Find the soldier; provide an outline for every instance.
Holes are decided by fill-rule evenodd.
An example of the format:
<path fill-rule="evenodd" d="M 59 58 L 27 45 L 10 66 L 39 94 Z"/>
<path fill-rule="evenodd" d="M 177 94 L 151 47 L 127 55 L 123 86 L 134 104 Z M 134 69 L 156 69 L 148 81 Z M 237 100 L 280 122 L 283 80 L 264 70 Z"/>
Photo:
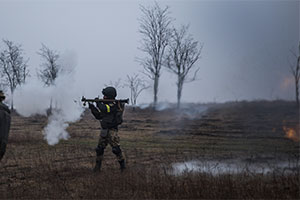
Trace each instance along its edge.
<path fill-rule="evenodd" d="M 5 153 L 6 149 L 7 141 L 8 141 L 8 137 L 10 126 L 11 117 L 10 116 L 10 111 L 9 109 L 3 102 L 5 98 L 5 96 L 2 90 L 0 90 L 0 160 L 2 159 Z"/>
<path fill-rule="evenodd" d="M 118 106 L 115 102 L 111 102 L 107 103 L 97 102 L 97 107 L 90 103 L 89 102 L 89 107 L 92 113 L 96 119 L 100 120 L 101 127 L 102 127 L 98 144 L 96 148 L 96 164 L 93 171 L 95 172 L 99 172 L 101 168 L 101 164 L 103 159 L 104 151 L 108 143 L 112 147 L 112 151 L 116 156 L 120 165 L 121 172 L 125 169 L 125 160 L 119 143 L 120 139 L 118 135 L 118 123 L 116 117 Z M 116 89 L 113 87 L 107 87 L 102 90 L 103 99 L 114 99 L 117 95 Z"/>

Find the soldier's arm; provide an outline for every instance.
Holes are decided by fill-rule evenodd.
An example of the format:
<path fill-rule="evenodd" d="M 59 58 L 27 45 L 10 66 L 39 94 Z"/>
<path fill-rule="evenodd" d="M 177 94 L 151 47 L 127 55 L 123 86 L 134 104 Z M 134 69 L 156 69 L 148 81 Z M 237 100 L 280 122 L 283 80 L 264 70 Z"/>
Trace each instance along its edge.
<path fill-rule="evenodd" d="M 89 109 L 90 107 L 91 111 L 95 118 L 99 120 L 103 118 L 101 117 L 103 117 L 101 112 L 100 112 L 98 108 L 96 108 L 92 103 L 90 106 L 89 104 Z"/>

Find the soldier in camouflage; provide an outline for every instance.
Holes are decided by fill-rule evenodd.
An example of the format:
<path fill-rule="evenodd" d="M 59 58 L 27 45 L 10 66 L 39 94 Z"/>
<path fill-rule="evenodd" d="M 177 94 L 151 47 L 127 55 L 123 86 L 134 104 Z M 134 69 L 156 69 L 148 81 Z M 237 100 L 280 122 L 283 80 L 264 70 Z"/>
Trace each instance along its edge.
<path fill-rule="evenodd" d="M 6 147 L 8 139 L 9 132 L 11 119 L 10 115 L 10 111 L 9 108 L 2 102 L 5 100 L 5 96 L 2 90 L 0 90 L 0 160 L 2 159 L 6 151 Z"/>
<path fill-rule="evenodd" d="M 93 171 L 98 172 L 100 171 L 104 153 L 105 148 L 109 143 L 112 148 L 112 151 L 116 156 L 120 165 L 121 172 L 125 169 L 125 160 L 119 143 L 120 139 L 118 135 L 118 124 L 116 118 L 116 113 L 118 108 L 116 103 L 114 102 L 107 103 L 97 102 L 97 105 L 95 106 L 89 102 L 89 107 L 92 113 L 96 119 L 100 120 L 101 127 L 102 127 L 99 140 L 96 149 L 96 164 Z M 117 95 L 116 89 L 113 87 L 107 87 L 102 90 L 103 99 L 114 99 Z"/>

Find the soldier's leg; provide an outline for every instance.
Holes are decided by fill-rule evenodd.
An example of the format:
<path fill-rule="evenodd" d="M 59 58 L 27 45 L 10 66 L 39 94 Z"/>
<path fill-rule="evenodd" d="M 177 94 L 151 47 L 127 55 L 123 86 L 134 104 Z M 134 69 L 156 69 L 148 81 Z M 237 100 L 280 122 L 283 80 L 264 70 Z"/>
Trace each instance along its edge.
<path fill-rule="evenodd" d="M 120 165 L 120 169 L 123 170 L 125 169 L 125 161 L 122 150 L 121 150 L 119 142 L 120 142 L 120 138 L 119 138 L 117 130 L 110 130 L 110 138 L 109 142 L 112 148 L 112 152 L 115 154 Z"/>
<path fill-rule="evenodd" d="M 96 150 L 96 164 L 93 171 L 95 172 L 99 172 L 101 168 L 102 161 L 103 159 L 104 151 L 107 145 L 108 144 L 107 139 L 106 137 L 102 137 L 100 133 L 100 137 L 98 143 L 98 144 L 95 150 Z"/>
<path fill-rule="evenodd" d="M 0 140 L 0 161 L 1 161 L 6 151 L 6 142 L 5 142 L 2 140 Z"/>

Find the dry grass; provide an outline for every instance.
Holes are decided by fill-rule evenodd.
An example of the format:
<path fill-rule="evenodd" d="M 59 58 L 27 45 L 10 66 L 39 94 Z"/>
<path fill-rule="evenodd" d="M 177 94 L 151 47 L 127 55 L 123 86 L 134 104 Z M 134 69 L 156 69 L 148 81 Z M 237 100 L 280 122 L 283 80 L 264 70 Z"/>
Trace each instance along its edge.
<path fill-rule="evenodd" d="M 77 162 L 66 161 L 61 163 L 57 163 L 53 160 L 44 160 L 40 158 L 40 163 L 34 163 L 39 167 L 32 169 L 18 169 L 18 171 L 11 172 L 11 177 L 7 180 L 9 183 L 1 183 L 1 189 L 0 198 L 14 198 L 43 199 L 48 198 L 59 199 L 63 198 L 105 199 L 188 199 L 231 199 L 235 198 L 240 199 L 295 199 L 299 198 L 299 173 L 293 174 L 268 174 L 270 175 L 242 173 L 235 175 L 229 174 L 214 176 L 212 174 L 194 173 L 186 173 L 178 177 L 167 173 L 167 169 L 162 167 L 143 164 L 136 164 L 128 168 L 126 172 L 122 173 L 114 166 L 110 168 L 106 168 L 99 174 L 95 174 L 91 172 L 90 167 L 84 166 L 78 167 Z"/>
<path fill-rule="evenodd" d="M 299 167 L 292 173 L 279 172 L 266 174 L 251 173 L 246 171 L 238 174 L 229 174 L 195 173 L 187 172 L 180 176 L 175 176 L 170 173 L 171 163 L 194 159 L 222 161 L 236 158 L 246 162 L 297 161 L 299 166 L 299 143 L 287 139 L 282 129 L 284 125 L 292 126 L 296 124 L 296 113 L 293 103 L 287 102 L 244 102 L 221 105 L 215 105 L 204 115 L 193 118 L 169 110 L 158 112 L 150 110 L 137 110 L 133 113 L 129 108 L 126 113 L 126 120 L 120 129 L 121 144 L 127 158 L 128 168 L 124 173 L 120 173 L 118 165 L 110 148 L 106 149 L 102 172 L 98 174 L 91 173 L 95 157 L 94 149 L 97 142 L 99 131 L 99 124 L 89 113 L 85 113 L 83 118 L 69 127 L 70 139 L 49 147 L 43 139 L 42 130 L 47 122 L 47 118 L 39 116 L 27 118 L 13 115 L 12 127 L 6 154 L 0 165 L 0 198 L 5 199 L 17 198 L 38 199 L 52 198 L 57 199 L 67 198 L 102 199 L 299 199 Z"/>

